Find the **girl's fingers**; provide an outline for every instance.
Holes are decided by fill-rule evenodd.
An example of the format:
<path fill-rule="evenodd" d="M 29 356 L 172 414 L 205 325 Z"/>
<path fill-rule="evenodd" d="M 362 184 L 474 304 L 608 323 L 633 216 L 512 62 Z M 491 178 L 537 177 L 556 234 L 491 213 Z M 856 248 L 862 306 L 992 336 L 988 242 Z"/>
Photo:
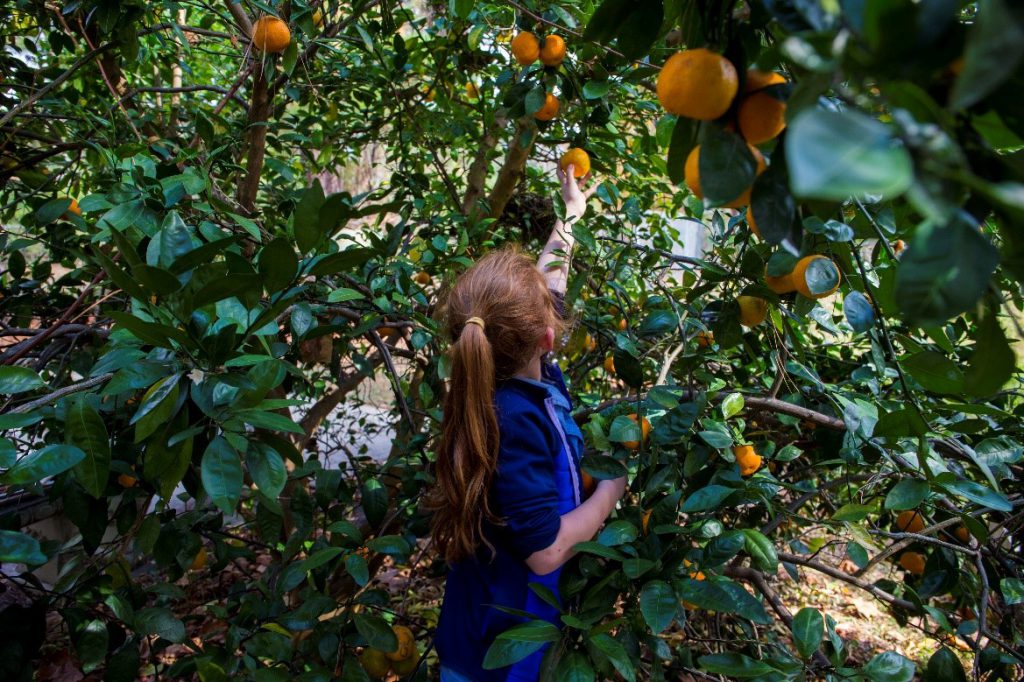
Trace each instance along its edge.
<path fill-rule="evenodd" d="M 564 185 L 565 178 L 565 174 L 560 166 L 556 166 L 556 176 L 560 182 L 560 183 Z"/>

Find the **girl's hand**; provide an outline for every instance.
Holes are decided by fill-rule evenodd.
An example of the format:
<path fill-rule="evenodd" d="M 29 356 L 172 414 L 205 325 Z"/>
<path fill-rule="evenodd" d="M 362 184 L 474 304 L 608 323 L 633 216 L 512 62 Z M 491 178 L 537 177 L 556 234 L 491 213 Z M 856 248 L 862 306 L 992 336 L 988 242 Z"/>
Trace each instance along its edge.
<path fill-rule="evenodd" d="M 582 217 L 586 210 L 587 195 L 582 190 L 575 178 L 573 165 L 569 164 L 564 172 L 560 167 L 556 168 L 556 173 L 561 185 L 561 193 L 566 209 L 566 222 L 572 222 Z M 589 173 L 580 180 L 584 183 L 591 177 Z"/>

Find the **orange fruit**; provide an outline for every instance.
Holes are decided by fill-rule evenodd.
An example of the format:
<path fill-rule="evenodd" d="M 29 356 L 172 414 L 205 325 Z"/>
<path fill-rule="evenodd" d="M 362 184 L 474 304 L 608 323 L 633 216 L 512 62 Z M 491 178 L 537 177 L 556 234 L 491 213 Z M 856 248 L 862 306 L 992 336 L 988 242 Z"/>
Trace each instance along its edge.
<path fill-rule="evenodd" d="M 392 336 L 397 333 L 396 328 L 388 326 L 377 327 L 377 332 L 382 338 Z"/>
<path fill-rule="evenodd" d="M 955 529 L 954 534 L 956 538 L 965 544 L 969 543 L 971 535 L 967 528 L 963 525 L 961 525 Z"/>
<path fill-rule="evenodd" d="M 786 127 L 785 116 L 786 104 L 767 92 L 756 92 L 745 97 L 739 107 L 737 116 L 740 133 L 749 144 L 760 144 L 776 137 Z"/>
<path fill-rule="evenodd" d="M 732 63 L 723 56 L 703 48 L 681 50 L 666 61 L 657 79 L 656 90 L 660 103 L 667 112 L 699 120 L 714 120 L 726 113 L 738 91 L 738 75 Z"/>
<path fill-rule="evenodd" d="M 918 533 L 925 528 L 924 518 L 917 510 L 907 510 L 900 513 L 897 517 L 895 525 L 899 531 L 911 533 Z"/>
<path fill-rule="evenodd" d="M 699 347 L 706 348 L 712 346 L 714 343 L 714 337 L 712 332 L 701 330 L 696 334 L 696 341 Z"/>
<path fill-rule="evenodd" d="M 383 652 L 372 648 L 368 648 L 363 651 L 359 658 L 360 663 L 371 679 L 384 679 L 388 674 L 390 667 L 389 661 Z"/>
<path fill-rule="evenodd" d="M 752 212 L 752 207 L 748 207 L 746 213 L 746 219 L 751 232 L 760 238 L 763 238 L 755 221 L 754 216 Z"/>
<path fill-rule="evenodd" d="M 748 327 L 753 327 L 759 325 L 766 317 L 768 309 L 768 303 L 763 299 L 757 297 L 744 295 L 737 298 L 740 310 L 740 320 L 742 325 Z"/>
<path fill-rule="evenodd" d="M 744 92 L 749 93 L 760 90 L 768 86 L 787 82 L 785 77 L 780 74 L 773 72 L 766 72 L 755 69 L 748 69 L 746 76 Z"/>
<path fill-rule="evenodd" d="M 436 96 L 436 92 L 434 88 L 426 88 L 425 91 L 424 100 L 427 102 L 433 102 Z"/>
<path fill-rule="evenodd" d="M 598 345 L 597 340 L 588 333 L 584 336 L 584 346 L 588 352 L 592 352 L 596 350 Z"/>
<path fill-rule="evenodd" d="M 203 569 L 207 563 L 207 551 L 205 547 L 201 547 L 190 565 L 190 570 L 197 571 Z"/>
<path fill-rule="evenodd" d="M 480 94 L 478 87 L 474 83 L 470 81 L 465 84 L 465 88 L 466 94 L 469 99 L 478 99 Z"/>
<path fill-rule="evenodd" d="M 544 65 L 550 67 L 556 67 L 560 65 L 564 59 L 566 54 L 566 46 L 564 41 L 559 35 L 550 34 L 545 37 L 539 53 L 539 58 Z"/>
<path fill-rule="evenodd" d="M 536 112 L 534 114 L 535 119 L 542 121 L 548 121 L 554 119 L 558 112 L 560 105 L 558 98 L 548 92 L 545 97 L 545 101 L 542 107 Z"/>
<path fill-rule="evenodd" d="M 415 671 L 418 666 L 420 659 L 418 652 L 414 649 L 411 655 L 404 659 L 392 662 L 391 667 L 393 672 L 400 677 L 404 677 Z"/>
<path fill-rule="evenodd" d="M 790 276 L 794 289 L 806 297 L 814 299 L 819 299 L 830 295 L 836 291 L 841 281 L 841 274 L 838 268 L 833 261 L 825 256 L 815 254 L 802 258 L 797 264 Z M 836 285 L 831 289 L 823 293 L 815 294 L 810 291 L 806 278 L 806 273 L 808 268 L 817 261 L 827 262 L 834 270 L 836 278 Z"/>
<path fill-rule="evenodd" d="M 762 461 L 762 457 L 756 453 L 752 445 L 737 445 L 732 448 L 736 461 L 740 468 L 741 475 L 745 477 L 753 474 L 761 467 Z"/>
<path fill-rule="evenodd" d="M 685 609 L 690 610 L 694 610 L 699 609 L 697 605 L 691 602 L 684 600 L 682 600 L 682 604 Z"/>
<path fill-rule="evenodd" d="M 323 14 L 320 9 L 316 9 L 313 13 L 311 18 L 313 23 L 317 28 L 322 27 L 323 23 Z"/>
<path fill-rule="evenodd" d="M 641 440 L 646 443 L 650 432 L 651 426 L 649 422 L 645 417 L 640 423 L 641 431 Z M 632 450 L 638 450 L 640 446 L 640 441 L 626 441 L 622 443 L 625 448 Z M 636 422 L 638 418 L 635 413 L 628 415 L 628 418 Z"/>
<path fill-rule="evenodd" d="M 684 171 L 684 178 L 685 182 L 693 194 L 699 198 L 703 199 L 704 195 L 701 188 L 699 170 L 699 155 L 700 145 L 696 145 L 689 154 L 685 162 Z M 750 203 L 752 184 L 743 193 L 723 206 L 727 208 L 737 208 Z M 756 175 L 760 175 L 767 167 L 763 156 L 759 150 L 752 146 L 748 145 L 757 165 Z"/>
<path fill-rule="evenodd" d="M 581 470 L 581 475 L 585 497 L 592 495 L 596 488 L 597 482 L 590 474 L 585 471 Z"/>
<path fill-rule="evenodd" d="M 69 214 L 73 214 L 80 217 L 83 214 L 76 199 L 72 198 L 70 200 L 70 204 L 66 211 L 65 215 Z"/>
<path fill-rule="evenodd" d="M 652 514 L 652 510 L 646 510 L 642 516 L 642 531 L 644 535 L 648 534 L 649 523 Z"/>
<path fill-rule="evenodd" d="M 135 487 L 137 483 L 137 479 L 135 477 L 128 474 L 120 474 L 117 479 L 118 482 L 122 487 L 127 488 Z"/>
<path fill-rule="evenodd" d="M 424 271 L 420 271 L 413 276 L 414 281 L 424 286 L 429 285 L 432 281 L 430 274 Z"/>
<path fill-rule="evenodd" d="M 768 275 L 766 270 L 765 279 L 766 285 L 777 294 L 782 294 L 794 291 L 795 287 L 792 281 L 791 274 L 776 276 Z"/>
<path fill-rule="evenodd" d="M 621 318 L 618 323 L 618 329 L 621 331 L 625 331 L 627 328 L 628 324 L 626 319 L 625 318 Z"/>
<path fill-rule="evenodd" d="M 905 250 L 906 246 L 905 241 L 900 239 L 895 241 L 891 244 L 894 255 L 898 256 Z"/>
<path fill-rule="evenodd" d="M 518 63 L 525 66 L 533 63 L 539 58 L 541 49 L 539 41 L 533 33 L 524 31 L 517 34 L 511 43 L 511 49 L 514 57 Z"/>
<path fill-rule="evenodd" d="M 604 368 L 608 373 L 613 374 L 615 373 L 614 356 L 610 355 L 605 358 L 604 363 Z"/>
<path fill-rule="evenodd" d="M 574 177 L 579 178 L 587 174 L 590 170 L 591 165 L 589 155 L 582 149 L 574 147 L 565 152 L 562 156 L 559 163 L 564 172 L 569 164 L 574 165 Z"/>
<path fill-rule="evenodd" d="M 916 552 L 906 552 L 899 558 L 899 565 L 907 571 L 919 576 L 924 574 L 926 560 L 922 555 Z"/>
<path fill-rule="evenodd" d="M 291 42 L 290 30 L 285 22 L 278 17 L 270 16 L 262 16 L 255 24 L 253 28 L 252 41 L 254 48 L 262 52 L 271 53 L 279 53 L 284 51 Z"/>
<path fill-rule="evenodd" d="M 416 654 L 416 645 L 415 638 L 412 632 L 408 627 L 401 625 L 391 627 L 398 641 L 398 648 L 392 652 L 385 652 L 386 658 L 391 661 L 398 661 L 406 659 Z"/>

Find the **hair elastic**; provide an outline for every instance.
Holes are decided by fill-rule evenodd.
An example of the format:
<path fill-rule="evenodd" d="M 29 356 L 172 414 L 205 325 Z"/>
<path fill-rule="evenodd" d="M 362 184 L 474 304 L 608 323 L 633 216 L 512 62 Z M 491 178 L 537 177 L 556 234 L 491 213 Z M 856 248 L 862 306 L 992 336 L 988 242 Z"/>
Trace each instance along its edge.
<path fill-rule="evenodd" d="M 474 324 L 480 327 L 480 329 L 485 331 L 485 324 L 483 320 L 479 317 L 471 317 L 466 320 L 465 325 Z"/>

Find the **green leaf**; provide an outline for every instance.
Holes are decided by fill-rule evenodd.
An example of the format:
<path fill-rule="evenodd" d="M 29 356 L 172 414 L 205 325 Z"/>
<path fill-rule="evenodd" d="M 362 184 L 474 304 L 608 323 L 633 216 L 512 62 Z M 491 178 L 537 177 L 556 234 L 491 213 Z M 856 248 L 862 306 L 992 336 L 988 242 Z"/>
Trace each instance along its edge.
<path fill-rule="evenodd" d="M 875 507 L 871 506 L 854 503 L 847 503 L 838 509 L 832 516 L 833 520 L 840 521 L 856 522 L 864 520 L 871 513 L 877 511 Z"/>
<path fill-rule="evenodd" d="M 143 396 L 138 408 L 131 418 L 130 423 L 136 425 L 135 436 L 135 443 L 140 442 L 154 432 L 168 421 L 173 414 L 179 397 L 179 385 L 180 373 L 174 373 L 154 383 Z"/>
<path fill-rule="evenodd" d="M 277 451 L 263 443 L 251 442 L 246 454 L 247 467 L 251 477 L 262 494 L 271 499 L 276 499 L 284 487 L 287 480 L 287 471 L 284 461 Z"/>
<path fill-rule="evenodd" d="M 636 671 L 632 660 L 623 645 L 617 640 L 605 633 L 598 633 L 589 636 L 588 643 L 609 660 L 617 672 L 628 682 L 636 682 Z"/>
<path fill-rule="evenodd" d="M 110 470 L 111 453 L 109 436 L 104 421 L 85 399 L 80 398 L 71 402 L 67 412 L 65 435 L 70 444 L 78 447 L 84 452 L 85 458 L 74 467 L 73 473 L 87 492 L 95 498 L 101 497 L 105 489 Z"/>
<path fill-rule="evenodd" d="M 545 643 L 557 641 L 560 637 L 560 631 L 556 626 L 549 622 L 541 620 L 533 620 L 515 626 L 499 634 L 492 643 L 486 652 L 482 667 L 487 670 L 492 670 L 510 665 L 525 658 L 542 647 Z"/>
<path fill-rule="evenodd" d="M 908 151 L 893 138 L 888 127 L 874 118 L 855 111 L 830 111 L 813 108 L 800 114 L 790 123 L 785 142 L 785 153 L 793 193 L 798 197 L 842 201 L 852 196 L 879 194 L 892 198 L 907 190 L 913 179 L 913 165 Z"/>
<path fill-rule="evenodd" d="M 76 446 L 62 444 L 53 444 L 36 451 L 18 460 L 14 465 L 0 476 L 0 482 L 9 485 L 24 485 L 38 482 L 44 479 L 67 471 L 86 458 L 85 453 Z"/>
<path fill-rule="evenodd" d="M 316 178 L 313 183 L 304 193 L 295 207 L 293 214 L 293 227 L 295 237 L 300 253 L 307 253 L 321 241 L 323 234 L 320 227 L 319 212 L 326 199 L 320 180 Z"/>
<path fill-rule="evenodd" d="M 250 292 L 259 291 L 263 284 L 260 276 L 252 273 L 231 273 L 210 281 L 197 291 L 193 297 L 193 307 L 199 308 L 227 298 L 235 297 Z"/>
<path fill-rule="evenodd" d="M 757 164 L 747 144 L 739 135 L 724 130 L 716 126 L 704 126 L 698 159 L 700 182 L 700 188 L 706 201 L 712 205 L 721 205 L 737 199 L 754 182 Z"/>
<path fill-rule="evenodd" d="M 852 291 L 844 297 L 843 306 L 844 314 L 848 322 L 855 332 L 865 332 L 870 330 L 874 325 L 875 320 L 874 315 L 874 308 L 864 295 L 858 291 Z"/>
<path fill-rule="evenodd" d="M 627 59 L 636 60 L 647 54 L 658 37 L 664 18 L 664 9 L 662 0 L 640 0 L 633 4 L 631 12 L 619 28 L 617 44 L 619 49 Z"/>
<path fill-rule="evenodd" d="M 745 537 L 745 549 L 752 559 L 755 566 L 765 572 L 772 574 L 777 573 L 779 560 L 775 548 L 770 539 L 756 529 L 741 529 Z"/>
<path fill-rule="evenodd" d="M 356 290 L 349 288 L 341 287 L 332 291 L 328 296 L 328 303 L 334 303 L 345 302 L 353 300 L 357 300 L 365 298 L 364 294 Z"/>
<path fill-rule="evenodd" d="M 37 539 L 21 532 L 0 529 L 0 563 L 22 563 L 32 566 L 42 565 L 47 562 L 47 557 L 42 552 Z"/>
<path fill-rule="evenodd" d="M 917 669 L 912 661 L 895 652 L 886 652 L 874 656 L 864 667 L 862 671 L 865 676 L 873 682 L 911 682 Z"/>
<path fill-rule="evenodd" d="M 969 107 L 993 92 L 1014 73 L 1024 57 L 1024 30 L 1021 23 L 1004 0 L 980 0 L 976 17 L 969 30 L 965 47 L 963 69 L 957 78 L 950 96 L 950 107 L 955 110 Z"/>
<path fill-rule="evenodd" d="M 981 322 L 976 333 L 977 343 L 969 361 L 969 366 L 965 376 L 964 386 L 966 391 L 974 396 L 985 397 L 995 394 L 1008 382 L 1016 367 L 1016 357 L 1008 342 L 995 314 L 990 311 Z"/>
<path fill-rule="evenodd" d="M 372 249 L 368 248 L 354 247 L 338 253 L 334 253 L 317 259 L 310 271 L 310 275 L 319 276 L 334 274 L 353 269 L 369 261 L 376 252 Z"/>
<path fill-rule="evenodd" d="M 999 261 L 999 252 L 978 229 L 976 223 L 964 214 L 959 214 L 946 225 L 927 222 L 918 227 L 907 249 L 902 255 L 897 271 L 894 298 L 907 323 L 923 326 L 941 325 L 948 319 L 972 308 L 985 293 Z"/>
<path fill-rule="evenodd" d="M 709 673 L 725 675 L 731 678 L 741 679 L 765 676 L 777 672 L 774 668 L 765 663 L 761 662 L 739 653 L 721 653 L 699 657 L 698 662 L 701 668 Z"/>
<path fill-rule="evenodd" d="M 967 678 L 962 665 L 956 654 L 946 647 L 940 647 L 929 659 L 921 682 L 966 682 Z"/>
<path fill-rule="evenodd" d="M 770 244 L 781 244 L 793 255 L 798 254 L 801 237 L 801 224 L 796 219 L 796 203 L 789 189 L 790 184 L 787 166 L 784 157 L 784 148 L 780 145 L 773 156 L 771 165 L 755 179 L 752 190 L 750 210 L 762 238 Z M 783 273 L 769 273 L 772 274 L 787 274 L 795 263 L 790 263 Z"/>
<path fill-rule="evenodd" d="M 940 353 L 934 351 L 926 350 L 913 354 L 902 361 L 903 369 L 907 372 L 926 390 L 942 394 L 955 394 L 961 392 L 963 388 L 964 378 L 963 373 L 955 363 Z"/>
<path fill-rule="evenodd" d="M 149 635 L 155 635 L 176 643 L 180 643 L 184 640 L 186 632 L 183 623 L 174 616 L 170 609 L 161 607 L 143 608 L 135 614 L 135 628 L 140 634 Z"/>
<path fill-rule="evenodd" d="M 147 442 L 145 446 L 143 469 L 143 476 L 148 481 L 154 482 L 163 498 L 169 500 L 173 494 L 174 489 L 183 478 L 191 462 L 194 441 L 192 437 L 188 437 L 170 446 L 163 438 L 154 438 Z"/>
<path fill-rule="evenodd" d="M 217 436 L 209 445 L 203 455 L 201 465 L 201 477 L 204 488 L 216 506 L 227 514 L 233 513 L 241 493 L 243 482 L 243 473 L 238 454 L 223 437 Z"/>
<path fill-rule="evenodd" d="M 907 510 L 916 508 L 928 495 L 930 488 L 927 482 L 908 478 L 903 478 L 887 494 L 884 505 L 886 509 L 895 510 Z"/>
<path fill-rule="evenodd" d="M 953 494 L 967 499 L 977 504 L 997 511 L 1008 512 L 1012 511 L 1013 506 L 1005 495 L 981 484 L 971 481 L 957 481 L 955 482 L 941 484 L 947 491 Z"/>
<path fill-rule="evenodd" d="M 722 402 L 721 407 L 724 419 L 728 419 L 742 411 L 744 407 L 744 399 L 742 394 L 738 393 L 731 393 Z"/>
<path fill-rule="evenodd" d="M 671 181 L 677 185 L 684 183 L 685 171 L 685 160 L 696 144 L 699 127 L 699 122 L 689 118 L 679 117 L 675 123 L 669 147 L 667 162 L 668 175 Z"/>
<path fill-rule="evenodd" d="M 45 383 L 36 372 L 26 367 L 8 365 L 0 367 L 0 394 L 9 395 L 31 391 L 45 387 Z"/>
<path fill-rule="evenodd" d="M 109 635 L 106 625 L 102 620 L 96 619 L 87 622 L 77 634 L 75 641 L 75 647 L 83 672 L 87 673 L 96 669 L 105 659 L 108 651 Z"/>
<path fill-rule="evenodd" d="M 711 611 L 735 614 L 759 624 L 766 624 L 772 622 L 762 604 L 741 586 L 729 580 L 717 580 L 713 582 L 709 580 L 684 579 L 677 582 L 676 591 L 680 599 L 693 603 L 699 608 Z"/>
<path fill-rule="evenodd" d="M 718 508 L 735 490 L 731 488 L 719 485 L 709 485 L 696 491 L 687 497 L 680 510 L 685 513 L 690 513 L 713 510 Z"/>
<path fill-rule="evenodd" d="M 632 0 L 605 0 L 594 12 L 589 21 L 584 32 L 583 40 L 604 43 L 611 40 L 617 33 L 631 11 L 633 6 Z"/>
<path fill-rule="evenodd" d="M 260 252 L 258 268 L 263 278 L 266 291 L 271 294 L 284 290 L 294 280 L 298 267 L 298 259 L 288 240 L 278 237 L 269 242 Z"/>
<path fill-rule="evenodd" d="M 658 634 L 662 632 L 673 622 L 679 606 L 678 599 L 670 584 L 662 580 L 652 580 L 644 585 L 640 593 L 639 602 L 641 613 L 654 634 Z"/>
<path fill-rule="evenodd" d="M 629 352 L 622 348 L 617 348 L 614 354 L 614 362 L 615 374 L 631 387 L 638 388 L 643 385 L 643 369 L 640 361 Z"/>
<path fill-rule="evenodd" d="M 800 656 L 805 659 L 809 659 L 820 646 L 824 632 L 824 620 L 819 610 L 809 607 L 804 607 L 794 616 L 791 629 L 793 634 L 794 643 Z"/>
<path fill-rule="evenodd" d="M 1024 581 L 1016 578 L 1003 578 L 1000 582 L 1000 591 L 1006 604 L 1009 606 L 1024 603 Z"/>

